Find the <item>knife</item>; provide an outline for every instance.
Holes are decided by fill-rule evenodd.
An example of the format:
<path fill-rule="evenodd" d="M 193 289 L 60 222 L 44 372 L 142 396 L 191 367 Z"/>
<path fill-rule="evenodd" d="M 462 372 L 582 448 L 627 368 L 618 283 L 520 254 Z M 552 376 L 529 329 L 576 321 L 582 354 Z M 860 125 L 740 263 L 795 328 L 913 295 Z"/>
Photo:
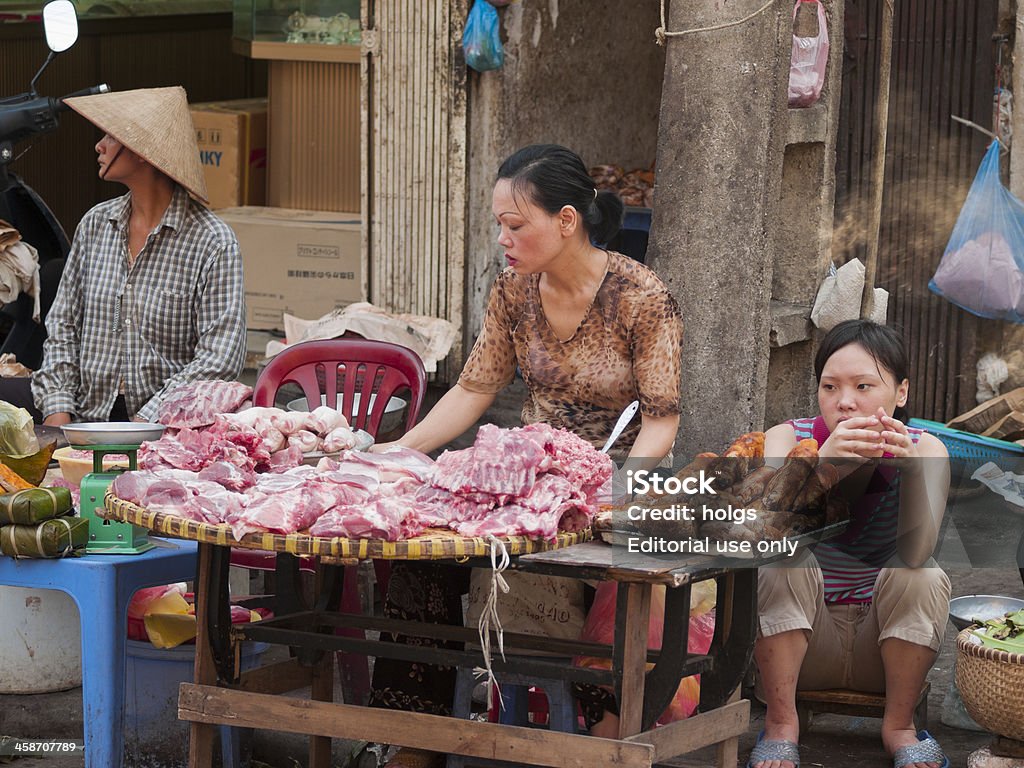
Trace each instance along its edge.
<path fill-rule="evenodd" d="M 625 408 L 615 424 L 607 441 L 601 450 L 602 453 L 607 453 L 626 427 L 631 421 L 635 415 L 640 405 L 638 400 L 634 400 Z"/>

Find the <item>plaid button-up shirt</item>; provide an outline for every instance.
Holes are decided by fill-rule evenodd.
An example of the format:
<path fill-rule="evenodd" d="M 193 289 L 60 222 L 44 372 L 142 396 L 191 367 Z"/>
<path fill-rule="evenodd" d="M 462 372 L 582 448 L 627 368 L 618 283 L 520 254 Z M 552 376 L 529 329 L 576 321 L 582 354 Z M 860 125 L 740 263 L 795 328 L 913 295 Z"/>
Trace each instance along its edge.
<path fill-rule="evenodd" d="M 129 260 L 128 231 L 131 193 L 93 207 L 78 227 L 54 304 L 46 320 L 48 334 L 42 368 L 32 376 L 34 402 L 45 416 L 64 411 L 83 421 L 107 421 L 122 383 L 128 412 L 146 420 L 154 420 L 163 395 L 184 383 L 202 379 L 234 379 L 241 371 L 245 350 L 245 318 L 242 261 L 235 234 L 223 221 L 191 199 L 181 187 L 176 187 L 170 205 L 133 263 Z"/>

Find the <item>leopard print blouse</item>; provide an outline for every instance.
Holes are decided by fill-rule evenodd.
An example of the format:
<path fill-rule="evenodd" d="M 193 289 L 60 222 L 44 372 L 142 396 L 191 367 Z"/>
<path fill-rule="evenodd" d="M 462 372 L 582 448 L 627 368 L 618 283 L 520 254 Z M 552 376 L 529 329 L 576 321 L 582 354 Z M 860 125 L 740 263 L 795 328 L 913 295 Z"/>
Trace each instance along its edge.
<path fill-rule="evenodd" d="M 573 432 L 601 448 L 622 409 L 634 399 L 640 400 L 642 413 L 656 418 L 679 413 L 682 324 L 679 308 L 663 282 L 647 267 L 621 254 L 610 252 L 607 273 L 575 334 L 561 342 L 549 326 L 541 304 L 538 275 L 517 276 L 511 269 L 503 270 L 492 287 L 482 329 L 458 381 L 468 391 L 494 394 L 510 383 L 518 366 L 530 393 L 522 409 L 522 423 L 544 422 Z M 616 445 L 627 452 L 640 430 L 640 419 L 635 419 Z"/>

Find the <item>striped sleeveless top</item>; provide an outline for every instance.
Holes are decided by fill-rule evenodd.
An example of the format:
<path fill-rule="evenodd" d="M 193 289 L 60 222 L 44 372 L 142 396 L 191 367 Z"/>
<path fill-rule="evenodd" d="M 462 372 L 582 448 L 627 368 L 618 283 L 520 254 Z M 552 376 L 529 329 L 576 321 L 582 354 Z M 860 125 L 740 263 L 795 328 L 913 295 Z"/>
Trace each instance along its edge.
<path fill-rule="evenodd" d="M 899 471 L 891 467 L 878 467 L 870 479 L 865 493 L 861 499 L 851 505 L 850 525 L 842 536 L 816 546 L 813 551 L 823 572 L 825 601 L 832 604 L 863 603 L 872 601 L 874 584 L 880 570 L 896 553 L 897 528 L 899 513 Z M 792 420 L 787 423 L 793 426 L 798 440 L 812 438 L 817 440 L 819 448 L 831 435 L 822 416 Z M 919 440 L 923 430 L 907 428 L 915 445 Z"/>

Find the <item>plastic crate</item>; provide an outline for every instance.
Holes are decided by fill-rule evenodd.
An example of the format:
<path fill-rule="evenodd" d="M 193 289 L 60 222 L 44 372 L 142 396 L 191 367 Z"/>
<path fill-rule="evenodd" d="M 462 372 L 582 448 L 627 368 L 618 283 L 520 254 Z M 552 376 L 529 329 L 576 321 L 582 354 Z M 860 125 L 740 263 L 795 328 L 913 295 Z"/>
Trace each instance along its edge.
<path fill-rule="evenodd" d="M 622 228 L 609 242 L 606 246 L 611 250 L 618 251 L 641 263 L 645 261 L 653 210 L 649 208 L 633 207 L 626 206 L 625 210 Z"/>
<path fill-rule="evenodd" d="M 921 429 L 934 435 L 944 443 L 951 459 L 960 459 L 976 465 L 1004 458 L 1024 457 L 1024 446 L 1016 443 L 983 436 L 947 427 L 942 423 L 921 419 L 912 419 L 907 422 L 907 426 Z"/>

